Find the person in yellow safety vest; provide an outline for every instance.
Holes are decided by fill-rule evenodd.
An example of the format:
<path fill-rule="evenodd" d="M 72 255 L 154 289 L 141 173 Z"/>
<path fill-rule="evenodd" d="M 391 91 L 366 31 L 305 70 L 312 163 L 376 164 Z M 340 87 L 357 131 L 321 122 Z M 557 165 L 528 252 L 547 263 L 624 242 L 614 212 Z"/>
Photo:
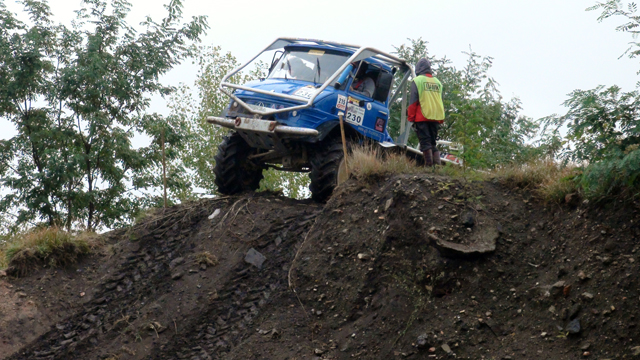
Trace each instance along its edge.
<path fill-rule="evenodd" d="M 445 118 L 442 96 L 443 87 L 440 81 L 432 74 L 431 64 L 426 58 L 422 58 L 417 62 L 415 70 L 416 76 L 411 85 L 409 106 L 408 109 L 408 121 L 412 122 L 420 143 L 420 149 L 424 156 L 425 166 L 441 165 L 440 154 L 436 146 L 439 126 Z"/>

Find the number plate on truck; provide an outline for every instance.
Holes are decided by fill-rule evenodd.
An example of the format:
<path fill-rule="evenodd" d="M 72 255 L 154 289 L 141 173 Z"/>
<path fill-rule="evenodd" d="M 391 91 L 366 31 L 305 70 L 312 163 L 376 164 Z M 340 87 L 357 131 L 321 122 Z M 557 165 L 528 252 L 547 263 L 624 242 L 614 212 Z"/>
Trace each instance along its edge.
<path fill-rule="evenodd" d="M 240 118 L 240 124 L 236 124 L 235 128 L 239 129 L 260 132 L 273 133 L 276 125 L 277 125 L 277 121 L 271 121 L 258 119 L 244 118 Z"/>

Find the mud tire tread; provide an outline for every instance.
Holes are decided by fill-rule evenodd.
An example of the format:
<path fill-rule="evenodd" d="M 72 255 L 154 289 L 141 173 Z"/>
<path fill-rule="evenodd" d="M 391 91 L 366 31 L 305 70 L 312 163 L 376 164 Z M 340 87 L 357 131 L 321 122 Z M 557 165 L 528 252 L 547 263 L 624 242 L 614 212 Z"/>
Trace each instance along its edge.
<path fill-rule="evenodd" d="M 337 184 L 337 179 L 339 166 L 344 157 L 341 139 L 337 136 L 324 141 L 318 145 L 313 154 L 311 159 L 310 186 L 310 190 L 312 195 L 312 199 L 317 202 L 326 202 L 331 196 Z"/>
<path fill-rule="evenodd" d="M 255 190 L 259 188 L 259 184 L 263 177 L 262 169 L 248 162 L 247 158 L 252 149 L 239 134 L 232 132 L 226 136 L 218 147 L 218 151 L 214 158 L 215 164 L 213 171 L 215 175 L 214 183 L 217 187 L 218 192 L 225 195 L 231 195 L 239 193 L 246 190 Z"/>

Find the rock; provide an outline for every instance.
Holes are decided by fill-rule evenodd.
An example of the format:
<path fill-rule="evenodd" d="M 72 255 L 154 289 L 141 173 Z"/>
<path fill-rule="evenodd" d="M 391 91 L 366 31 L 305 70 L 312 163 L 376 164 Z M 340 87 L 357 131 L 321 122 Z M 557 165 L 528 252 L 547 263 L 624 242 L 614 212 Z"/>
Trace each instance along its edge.
<path fill-rule="evenodd" d="M 182 257 L 178 257 L 171 261 L 169 266 L 171 270 L 172 269 L 173 269 L 183 263 L 184 263 L 184 258 Z"/>
<path fill-rule="evenodd" d="M 572 320 L 577 316 L 581 309 L 581 305 L 579 303 L 572 306 L 568 314 L 569 321 L 570 320 Z"/>
<path fill-rule="evenodd" d="M 174 273 L 171 276 L 172 280 L 176 280 L 180 279 L 184 275 L 183 272 L 179 271 Z"/>
<path fill-rule="evenodd" d="M 279 235 L 275 240 L 275 245 L 278 246 L 282 243 L 283 240 L 282 239 Z"/>
<path fill-rule="evenodd" d="M 17 296 L 20 298 L 24 298 L 27 297 L 27 294 L 23 292 L 17 292 Z"/>
<path fill-rule="evenodd" d="M 579 319 L 574 319 L 567 325 L 566 330 L 569 334 L 578 334 L 581 332 L 581 328 Z"/>
<path fill-rule="evenodd" d="M 266 259 L 266 257 L 259 252 L 253 248 L 251 248 L 247 253 L 244 260 L 248 263 L 255 266 L 259 269 L 262 269 L 263 264 Z"/>
<path fill-rule="evenodd" d="M 426 333 L 424 333 L 417 337 L 416 346 L 419 348 L 425 348 L 428 344 L 427 342 L 428 336 Z"/>
<path fill-rule="evenodd" d="M 591 345 L 591 344 L 587 342 L 587 343 L 582 344 L 580 348 L 581 350 L 585 351 L 589 349 Z"/>
<path fill-rule="evenodd" d="M 393 198 L 391 198 L 386 201 L 384 211 L 387 212 L 392 205 L 393 203 Z"/>
<path fill-rule="evenodd" d="M 586 275 L 583 271 L 579 271 L 578 276 L 578 278 L 582 281 L 584 281 L 590 278 L 588 275 Z"/>
<path fill-rule="evenodd" d="M 214 219 L 219 215 L 221 211 L 220 209 L 216 209 L 208 218 L 209 220 L 213 220 Z"/>
<path fill-rule="evenodd" d="M 594 295 L 588 292 L 583 292 L 581 296 L 586 300 L 590 300 L 594 298 Z"/>
<path fill-rule="evenodd" d="M 0 277 L 6 277 L 7 275 L 6 271 L 2 270 L 0 270 Z"/>
<path fill-rule="evenodd" d="M 610 257 L 606 256 L 602 257 L 603 256 L 596 256 L 596 259 L 600 261 L 605 265 L 607 265 L 611 264 L 612 260 Z"/>
<path fill-rule="evenodd" d="M 631 349 L 633 356 L 640 356 L 640 346 L 634 346 L 636 347 L 632 347 Z"/>
<path fill-rule="evenodd" d="M 490 225 L 487 225 L 474 231 L 473 235 L 469 235 L 471 242 L 468 244 L 461 244 L 441 239 L 437 236 L 435 234 L 427 233 L 427 236 L 433 241 L 433 245 L 440 251 L 443 256 L 447 256 L 460 258 L 461 257 L 465 258 L 475 257 L 494 252 L 496 248 L 496 244 L 499 234 L 496 228 Z"/>
<path fill-rule="evenodd" d="M 448 354 L 452 353 L 452 351 L 449 345 L 445 343 L 441 346 L 442 350 L 446 352 Z"/>
<path fill-rule="evenodd" d="M 319 356 L 323 354 L 325 352 L 322 350 L 317 348 L 315 349 L 314 350 L 314 354 Z"/>
<path fill-rule="evenodd" d="M 359 253 L 357 256 L 359 260 L 366 261 L 370 260 L 371 259 L 371 255 L 366 253 Z"/>
<path fill-rule="evenodd" d="M 474 214 L 470 211 L 463 214 L 461 219 L 463 225 L 469 228 L 474 226 L 475 222 Z"/>
<path fill-rule="evenodd" d="M 60 342 L 60 346 L 64 347 L 65 346 L 71 344 L 73 341 L 73 339 L 68 339 L 70 340 L 65 340 Z"/>

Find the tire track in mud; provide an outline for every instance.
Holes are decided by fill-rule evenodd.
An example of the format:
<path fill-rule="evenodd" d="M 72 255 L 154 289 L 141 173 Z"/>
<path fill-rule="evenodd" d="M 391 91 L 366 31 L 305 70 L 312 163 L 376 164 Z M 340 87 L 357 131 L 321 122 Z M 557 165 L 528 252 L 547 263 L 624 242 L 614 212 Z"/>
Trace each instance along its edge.
<path fill-rule="evenodd" d="M 256 207 L 255 214 L 267 208 L 261 199 L 254 200 L 249 197 L 230 198 L 224 205 L 220 200 L 208 200 L 167 210 L 168 214 L 144 223 L 132 229 L 128 238 L 121 241 L 123 248 L 114 264 L 114 269 L 96 288 L 91 301 L 81 310 L 67 319 L 56 324 L 49 331 L 14 355 L 10 359 L 48 360 L 69 359 L 112 359 L 120 351 L 118 358 L 173 359 L 214 359 L 230 351 L 253 331 L 251 326 L 261 310 L 282 292 L 287 292 L 286 273 L 296 249 L 323 208 L 318 204 L 308 205 L 292 200 L 285 200 L 282 207 L 289 209 L 261 213 L 261 224 L 269 226 L 256 237 L 246 236 L 254 240 L 238 239 L 236 234 L 230 231 L 232 222 L 251 223 L 249 205 Z M 219 234 L 231 232 L 231 239 L 241 240 L 241 247 L 254 248 L 268 258 L 261 270 L 242 261 L 230 268 L 226 279 L 215 287 L 214 294 L 199 313 L 184 318 L 175 333 L 171 333 L 175 324 L 168 324 L 160 332 L 170 329 L 162 339 L 154 339 L 151 349 L 136 356 L 133 345 L 124 340 L 123 334 L 148 319 L 144 318 L 145 309 L 153 300 L 165 297 L 179 298 L 187 284 L 177 285 L 173 279 L 175 262 L 193 252 L 194 241 L 201 241 L 199 233 L 210 233 L 214 230 Z M 214 225 L 206 218 L 217 208 L 227 215 Z M 254 223 L 250 228 L 260 232 Z M 241 213 L 244 206 L 247 214 Z"/>
<path fill-rule="evenodd" d="M 252 328 L 255 319 L 259 317 L 264 308 L 274 301 L 279 300 L 282 294 L 289 294 L 286 278 L 288 267 L 303 239 L 312 226 L 315 219 L 322 211 L 312 207 L 310 213 L 306 210 L 302 213 L 297 213 L 280 223 L 276 222 L 267 232 L 261 235 L 254 242 L 253 247 L 259 251 L 269 260 L 267 265 L 261 270 L 247 263 L 238 264 L 233 270 L 234 275 L 218 292 L 217 296 L 209 305 L 207 310 L 185 333 L 173 338 L 169 343 L 152 351 L 145 359 L 168 359 L 210 360 L 222 357 L 257 330 Z M 280 334 L 276 329 L 260 330 L 260 334 L 277 338 Z"/>
<path fill-rule="evenodd" d="M 92 301 L 80 312 L 57 324 L 48 332 L 21 351 L 13 355 L 10 359 L 50 360 L 59 359 L 89 358 L 94 356 L 80 356 L 84 353 L 95 354 L 97 345 L 112 340 L 117 336 L 120 327 L 135 320 L 137 313 L 144 304 L 142 298 L 151 298 L 166 291 L 168 285 L 167 280 L 170 276 L 169 262 L 183 251 L 184 241 L 202 219 L 209 213 L 209 209 L 215 201 L 197 203 L 189 207 L 178 207 L 176 211 L 168 208 L 169 214 L 133 229 L 134 234 L 142 234 L 138 240 L 130 243 L 131 251 L 97 290 Z"/>

